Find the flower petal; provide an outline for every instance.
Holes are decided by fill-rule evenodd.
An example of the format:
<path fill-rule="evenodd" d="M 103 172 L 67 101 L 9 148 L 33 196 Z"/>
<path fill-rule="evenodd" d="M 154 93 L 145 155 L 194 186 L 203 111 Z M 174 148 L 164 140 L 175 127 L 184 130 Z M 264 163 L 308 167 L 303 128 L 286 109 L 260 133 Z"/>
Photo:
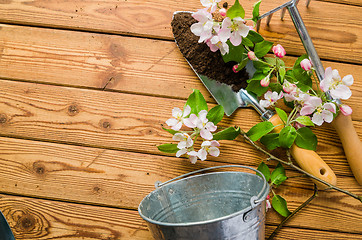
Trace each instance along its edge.
<path fill-rule="evenodd" d="M 173 135 L 172 139 L 176 141 L 182 141 L 186 138 L 185 137 L 183 133 L 177 133 Z"/>
<path fill-rule="evenodd" d="M 211 142 L 211 146 L 215 147 L 219 147 L 220 145 L 218 141 L 214 140 L 212 141 Z"/>
<path fill-rule="evenodd" d="M 354 80 L 352 75 L 346 75 L 342 80 L 342 81 L 345 85 L 350 86 L 353 84 Z"/>
<path fill-rule="evenodd" d="M 203 141 L 203 144 L 202 142 L 201 147 L 207 147 L 211 146 L 211 142 L 209 141 Z"/>
<path fill-rule="evenodd" d="M 199 159 L 203 161 L 206 160 L 207 156 L 207 151 L 206 150 L 202 148 L 202 150 L 201 148 L 198 152 L 198 157 L 201 158 Z"/>
<path fill-rule="evenodd" d="M 240 45 L 242 41 L 242 37 L 239 35 L 237 31 L 233 31 L 235 32 L 231 33 L 230 37 L 230 41 L 234 46 L 238 46 Z"/>
<path fill-rule="evenodd" d="M 335 89 L 331 89 L 330 92 L 331 96 L 335 99 L 343 99 L 345 100 L 350 98 L 352 94 L 352 93 L 348 86 L 339 84 Z"/>
<path fill-rule="evenodd" d="M 172 130 L 179 131 L 180 130 L 182 126 L 182 122 L 180 120 L 177 124 L 171 127 Z"/>
<path fill-rule="evenodd" d="M 259 104 L 263 107 L 266 108 L 267 108 L 271 105 L 270 101 L 266 100 L 260 100 Z"/>
<path fill-rule="evenodd" d="M 176 157 L 179 157 L 187 152 L 187 149 L 185 148 L 181 149 L 180 150 L 176 152 Z"/>
<path fill-rule="evenodd" d="M 347 116 L 351 114 L 352 114 L 352 108 L 349 106 L 345 104 L 343 104 L 339 106 L 341 111 L 343 115 Z"/>
<path fill-rule="evenodd" d="M 325 122 L 329 123 L 333 121 L 333 116 L 332 112 L 331 112 L 327 110 L 323 110 L 321 114 L 322 115 Z"/>
<path fill-rule="evenodd" d="M 209 152 L 210 155 L 216 157 L 218 157 L 220 153 L 220 150 L 216 147 L 210 147 Z"/>
<path fill-rule="evenodd" d="M 205 126 L 205 128 L 209 130 L 211 132 L 213 132 L 217 130 L 217 126 L 213 125 L 215 124 L 211 122 L 208 122 Z"/>
<path fill-rule="evenodd" d="M 206 129 L 202 129 L 200 132 L 200 136 L 205 139 L 208 140 L 212 140 L 213 138 L 213 136 L 210 131 Z"/>
<path fill-rule="evenodd" d="M 321 114 L 319 113 L 314 113 L 312 118 L 312 122 L 317 125 L 320 126 L 323 124 L 323 118 Z"/>
<path fill-rule="evenodd" d="M 172 116 L 176 118 L 180 117 L 181 115 L 182 117 L 182 110 L 180 108 L 176 107 L 174 108 L 173 108 L 172 112 Z"/>
<path fill-rule="evenodd" d="M 315 108 L 311 106 L 305 105 L 307 106 L 302 107 L 301 112 L 300 110 L 300 115 L 305 116 L 305 115 L 309 115 L 315 111 Z"/>
<path fill-rule="evenodd" d="M 325 103 L 323 106 L 323 108 L 333 113 L 336 113 L 336 108 L 335 104 L 331 103 Z"/>
<path fill-rule="evenodd" d="M 174 118 L 171 118 L 167 120 L 166 123 L 168 126 L 175 126 L 179 121 L 178 120 Z"/>

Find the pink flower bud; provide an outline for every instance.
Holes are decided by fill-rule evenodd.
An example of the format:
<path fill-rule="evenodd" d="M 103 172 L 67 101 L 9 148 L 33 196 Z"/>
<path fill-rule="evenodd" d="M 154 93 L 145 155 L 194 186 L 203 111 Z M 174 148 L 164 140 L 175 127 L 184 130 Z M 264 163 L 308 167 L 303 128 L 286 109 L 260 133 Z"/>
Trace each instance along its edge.
<path fill-rule="evenodd" d="M 269 74 L 268 76 L 261 80 L 260 83 L 262 87 L 268 87 L 270 82 L 270 79 Z"/>
<path fill-rule="evenodd" d="M 268 194 L 266 198 L 268 201 L 270 198 L 270 196 Z"/>
<path fill-rule="evenodd" d="M 258 59 L 253 51 L 249 51 L 248 54 L 247 53 L 249 59 L 253 61 L 257 61 Z"/>
<path fill-rule="evenodd" d="M 283 58 L 286 54 L 286 52 L 284 48 L 279 44 L 275 46 L 273 46 L 272 50 L 275 55 L 279 58 Z"/>
<path fill-rule="evenodd" d="M 234 73 L 240 72 L 237 70 L 237 69 L 239 65 L 237 64 L 233 66 L 232 69 Z"/>
<path fill-rule="evenodd" d="M 352 114 L 352 108 L 347 105 L 343 104 L 339 106 L 342 114 L 346 116 L 347 116 Z"/>
<path fill-rule="evenodd" d="M 311 61 L 308 59 L 304 59 L 300 62 L 300 66 L 301 66 L 303 70 L 308 71 L 310 71 L 312 67 Z"/>
<path fill-rule="evenodd" d="M 284 92 L 289 94 L 291 93 L 297 89 L 297 86 L 296 85 L 291 83 L 286 80 L 285 80 L 283 84 L 283 88 Z"/>
<path fill-rule="evenodd" d="M 219 11 L 220 15 L 224 17 L 226 16 L 226 14 L 227 10 L 225 8 L 221 8 Z"/>

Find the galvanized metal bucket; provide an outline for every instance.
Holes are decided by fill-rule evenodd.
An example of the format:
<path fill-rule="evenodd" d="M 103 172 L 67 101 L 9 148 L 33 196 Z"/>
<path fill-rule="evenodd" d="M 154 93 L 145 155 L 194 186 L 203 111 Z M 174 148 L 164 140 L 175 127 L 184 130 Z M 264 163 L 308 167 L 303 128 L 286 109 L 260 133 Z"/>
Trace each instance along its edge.
<path fill-rule="evenodd" d="M 251 167 L 236 165 L 225 165 L 227 166 L 214 167 L 203 169 L 188 173 L 163 183 L 156 183 L 156 189 L 143 199 L 139 206 L 138 210 L 141 217 L 146 220 L 149 228 L 154 238 L 158 240 L 219 240 L 223 239 L 232 240 L 244 240 L 265 239 L 265 224 L 266 198 L 269 192 L 269 186 L 263 175 L 257 170 Z M 259 173 L 261 177 L 252 173 L 233 171 L 227 171 L 206 173 L 195 175 L 194 174 L 209 170 L 221 168 L 229 168 L 232 167 L 249 169 Z"/>

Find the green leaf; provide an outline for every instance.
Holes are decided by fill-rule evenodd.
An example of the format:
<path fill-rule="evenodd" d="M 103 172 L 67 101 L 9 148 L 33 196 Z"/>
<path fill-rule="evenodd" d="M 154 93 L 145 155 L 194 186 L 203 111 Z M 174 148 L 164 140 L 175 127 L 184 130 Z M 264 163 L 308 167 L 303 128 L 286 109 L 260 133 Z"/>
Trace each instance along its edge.
<path fill-rule="evenodd" d="M 164 144 L 157 146 L 158 150 L 163 151 L 161 152 L 172 153 L 176 153 L 179 149 L 177 148 L 177 144 Z"/>
<path fill-rule="evenodd" d="M 280 147 L 279 138 L 279 133 L 269 133 L 271 134 L 264 135 L 260 140 L 261 143 L 266 146 L 269 150 L 273 150 L 279 147 Z"/>
<path fill-rule="evenodd" d="M 221 121 L 224 115 L 224 108 L 220 105 L 216 105 L 218 106 L 213 107 L 208 113 L 206 117 L 209 121 L 213 122 L 215 125 Z"/>
<path fill-rule="evenodd" d="M 255 3 L 253 7 L 253 11 L 252 13 L 253 17 L 252 20 L 256 23 L 259 19 L 260 14 L 259 13 L 259 8 L 262 0 L 259 0 L 259 1 Z"/>
<path fill-rule="evenodd" d="M 263 162 L 261 162 L 257 169 L 258 170 L 263 174 L 267 182 L 269 181 L 271 173 L 270 175 L 270 172 L 269 167 Z M 261 175 L 259 173 L 255 173 L 259 176 Z"/>
<path fill-rule="evenodd" d="M 222 57 L 225 63 L 230 62 L 235 62 L 239 63 L 240 62 L 247 57 L 245 52 L 246 52 L 244 45 L 241 44 L 237 46 L 234 46 L 229 40 L 225 43 L 227 43 L 229 47 L 229 53 L 222 55 Z"/>
<path fill-rule="evenodd" d="M 299 116 L 296 120 L 297 122 L 306 126 L 315 126 L 313 122 L 311 121 L 310 117 L 306 116 Z"/>
<path fill-rule="evenodd" d="M 279 76 L 282 83 L 285 76 L 286 72 L 285 67 L 281 66 L 280 68 L 279 66 Z"/>
<path fill-rule="evenodd" d="M 276 64 L 276 57 L 266 57 L 264 58 L 265 62 L 269 63 L 271 65 L 275 66 Z"/>
<path fill-rule="evenodd" d="M 281 215 L 284 217 L 286 217 L 290 215 L 291 213 L 288 209 L 286 200 L 279 195 L 274 195 L 274 197 L 272 199 L 272 205 L 275 210 Z"/>
<path fill-rule="evenodd" d="M 247 38 L 253 42 L 254 43 L 262 42 L 264 39 L 260 34 L 252 30 L 250 31 L 249 32 L 246 38 Z"/>
<path fill-rule="evenodd" d="M 242 39 L 242 45 L 245 45 L 252 48 L 254 47 L 254 43 L 249 39 L 245 37 L 243 38 Z"/>
<path fill-rule="evenodd" d="M 262 96 L 266 91 L 267 93 L 268 87 L 263 87 L 260 85 L 260 81 L 256 80 L 255 81 L 251 81 L 248 85 L 246 89 L 248 91 L 255 93 L 258 97 Z"/>
<path fill-rule="evenodd" d="M 276 107 L 275 109 L 278 115 L 284 123 L 284 125 L 287 121 L 287 117 L 288 119 L 287 113 L 283 110 L 279 108 Z"/>
<path fill-rule="evenodd" d="M 279 134 L 279 140 L 280 146 L 286 148 L 290 148 L 294 142 L 295 139 L 297 135 L 297 133 L 294 127 L 290 126 L 287 126 L 283 128 Z"/>
<path fill-rule="evenodd" d="M 264 40 L 263 41 L 255 44 L 255 46 L 254 50 L 255 54 L 258 58 L 262 58 L 263 57 L 269 52 L 273 45 L 273 42 L 268 41 Z"/>
<path fill-rule="evenodd" d="M 274 91 L 280 93 L 282 90 L 283 92 L 283 87 L 280 83 L 274 82 L 269 84 L 270 89 L 274 92 Z"/>
<path fill-rule="evenodd" d="M 262 122 L 255 125 L 246 133 L 249 138 L 253 141 L 257 141 L 258 140 L 263 136 L 267 134 L 273 130 L 274 128 L 273 124 L 269 122 Z"/>
<path fill-rule="evenodd" d="M 235 2 L 233 6 L 228 9 L 226 14 L 227 16 L 228 17 L 232 19 L 236 17 L 239 17 L 244 18 L 245 16 L 245 11 L 241 5 L 240 4 L 238 0 L 235 0 Z"/>
<path fill-rule="evenodd" d="M 247 65 L 248 61 L 250 61 L 247 57 L 245 58 L 238 64 L 238 69 L 237 67 L 236 71 L 240 71 L 241 70 Z"/>
<path fill-rule="evenodd" d="M 267 74 L 269 73 L 271 69 L 269 65 L 263 62 L 257 61 L 253 61 L 253 65 L 256 70 L 260 72 L 264 72 L 262 73 Z"/>
<path fill-rule="evenodd" d="M 168 132 L 173 135 L 180 132 L 181 131 L 176 131 L 171 129 L 167 129 L 163 127 L 162 128 L 162 129 Z"/>
<path fill-rule="evenodd" d="M 297 136 L 295 140 L 295 144 L 299 147 L 306 149 L 315 151 L 317 146 L 317 139 L 316 135 L 312 132 L 312 130 L 306 127 L 304 127 L 297 130 Z"/>
<path fill-rule="evenodd" d="M 271 183 L 277 186 L 278 186 L 286 180 L 287 178 L 285 174 L 285 170 L 283 166 L 282 166 L 279 162 L 277 166 L 271 174 Z"/>
<path fill-rule="evenodd" d="M 238 127 L 230 127 L 228 128 L 227 128 L 214 134 L 213 135 L 213 140 L 234 140 L 240 133 L 240 128 Z"/>
<path fill-rule="evenodd" d="M 194 89 L 193 93 L 191 94 L 190 95 L 186 103 L 187 106 L 188 104 L 191 108 L 191 113 L 193 113 L 197 115 L 201 110 L 208 110 L 208 107 L 206 102 L 203 96 L 199 90 Z"/>
<path fill-rule="evenodd" d="M 259 70 L 257 70 L 253 75 L 253 77 L 252 78 L 247 80 L 248 83 L 252 81 L 257 80 L 259 81 L 266 77 L 268 75 L 266 72 L 266 74 Z"/>

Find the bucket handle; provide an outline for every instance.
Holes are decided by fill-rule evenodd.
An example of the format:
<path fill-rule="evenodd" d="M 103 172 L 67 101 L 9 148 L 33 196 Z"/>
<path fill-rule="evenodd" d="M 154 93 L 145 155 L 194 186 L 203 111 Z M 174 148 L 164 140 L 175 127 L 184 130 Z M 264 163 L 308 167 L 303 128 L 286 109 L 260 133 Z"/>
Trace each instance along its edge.
<path fill-rule="evenodd" d="M 242 168 L 252 170 L 259 174 L 262 177 L 263 181 L 263 187 L 262 189 L 257 196 L 254 196 L 250 198 L 252 208 L 253 208 L 259 203 L 263 201 L 263 199 L 261 197 L 267 186 L 267 182 L 264 175 L 258 170 L 248 166 L 240 165 L 225 165 L 223 166 L 218 166 L 201 169 L 191 172 L 181 175 L 165 182 L 158 181 L 155 183 L 155 187 L 158 188 L 176 180 L 192 175 L 197 173 L 215 169 L 224 168 L 232 168 L 230 167 Z"/>

